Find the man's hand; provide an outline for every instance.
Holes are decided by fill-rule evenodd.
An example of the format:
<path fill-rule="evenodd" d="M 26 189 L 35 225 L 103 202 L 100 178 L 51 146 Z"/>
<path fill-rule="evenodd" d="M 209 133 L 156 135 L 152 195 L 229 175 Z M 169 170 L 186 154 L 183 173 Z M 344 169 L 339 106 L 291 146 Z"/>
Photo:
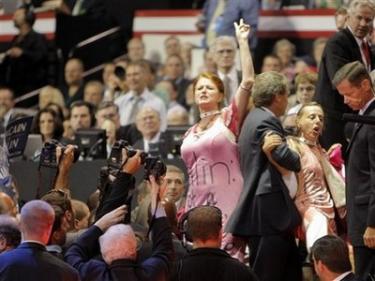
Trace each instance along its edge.
<path fill-rule="evenodd" d="M 141 159 L 140 154 L 141 156 L 141 151 L 137 150 L 137 153 L 133 156 L 129 158 L 128 159 L 126 149 L 123 149 L 122 152 L 122 157 L 126 162 L 124 166 L 123 164 L 122 171 L 124 172 L 132 175 L 138 171 L 141 166 Z"/>
<path fill-rule="evenodd" d="M 372 249 L 375 249 L 375 227 L 370 227 L 368 226 L 365 231 L 363 238 L 364 238 L 364 242 L 365 246 L 366 246 Z"/>
<path fill-rule="evenodd" d="M 58 165 L 60 174 L 61 173 L 65 173 L 65 174 L 69 172 L 73 164 L 74 160 L 74 152 L 75 146 L 73 145 L 67 145 L 66 150 L 65 148 L 64 153 L 61 158 L 62 150 L 62 148 L 61 147 L 57 147 L 56 150 L 56 159 L 61 162 L 58 163 Z"/>
<path fill-rule="evenodd" d="M 7 55 L 13 58 L 17 58 L 21 56 L 23 54 L 23 50 L 21 48 L 17 47 L 13 47 L 11 48 L 7 51 Z"/>
<path fill-rule="evenodd" d="M 123 205 L 108 213 L 95 222 L 95 225 L 101 229 L 104 232 L 111 226 L 121 222 L 124 218 L 127 212 L 127 206 L 125 205 Z"/>
<path fill-rule="evenodd" d="M 164 178 L 160 178 L 159 180 L 160 184 L 158 183 L 153 175 L 150 175 L 148 183 L 149 189 L 151 193 L 151 210 L 154 211 L 156 207 L 159 200 L 159 199 L 164 198 L 167 188 L 167 182 Z"/>
<path fill-rule="evenodd" d="M 280 136 L 271 132 L 268 132 L 264 138 L 262 149 L 265 154 L 268 155 L 278 146 L 282 144 L 282 140 Z"/>

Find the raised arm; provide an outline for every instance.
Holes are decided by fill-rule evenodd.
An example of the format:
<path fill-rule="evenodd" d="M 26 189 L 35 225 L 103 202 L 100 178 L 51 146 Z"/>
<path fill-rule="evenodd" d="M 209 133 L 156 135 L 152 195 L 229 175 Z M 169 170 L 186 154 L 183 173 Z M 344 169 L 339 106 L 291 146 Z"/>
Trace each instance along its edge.
<path fill-rule="evenodd" d="M 234 23 L 236 33 L 236 37 L 239 45 L 240 53 L 240 58 L 242 70 L 242 80 L 238 89 L 234 97 L 235 103 L 238 109 L 238 118 L 239 124 L 241 124 L 246 115 L 250 96 L 252 87 L 254 82 L 254 69 L 252 59 L 248 42 L 248 38 L 251 30 L 249 25 L 244 23 L 242 18 L 239 23 L 240 24 Z"/>

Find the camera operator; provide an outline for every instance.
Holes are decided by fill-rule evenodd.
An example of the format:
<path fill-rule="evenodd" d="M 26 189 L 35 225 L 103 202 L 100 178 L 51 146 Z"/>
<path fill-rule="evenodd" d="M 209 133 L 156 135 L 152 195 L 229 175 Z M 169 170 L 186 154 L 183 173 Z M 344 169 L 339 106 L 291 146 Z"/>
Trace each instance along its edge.
<path fill-rule="evenodd" d="M 111 212 L 104 215 L 77 240 L 67 252 L 65 259 L 67 262 L 78 270 L 82 280 L 139 280 L 164 280 L 168 273 L 168 267 L 173 253 L 171 231 L 170 227 L 163 208 L 159 201 L 160 194 L 165 187 L 166 181 L 161 185 L 156 182 L 154 176 L 150 176 L 149 181 L 151 192 L 151 211 L 154 215 L 155 219 L 151 227 L 153 246 L 152 256 L 141 263 L 136 263 L 136 241 L 134 233 L 130 225 L 120 224 L 126 212 L 126 206 L 121 206 Z M 140 164 L 139 152 L 134 156 L 129 159 L 127 164 L 133 162 L 130 166 L 135 171 Z M 96 249 L 99 245 L 104 261 L 94 260 L 93 258 L 96 253 L 94 249 Z"/>

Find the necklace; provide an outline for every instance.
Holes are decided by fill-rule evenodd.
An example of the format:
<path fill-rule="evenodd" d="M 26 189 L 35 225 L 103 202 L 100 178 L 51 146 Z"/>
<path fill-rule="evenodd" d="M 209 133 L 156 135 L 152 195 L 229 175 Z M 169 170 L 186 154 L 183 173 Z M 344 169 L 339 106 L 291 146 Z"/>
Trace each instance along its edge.
<path fill-rule="evenodd" d="M 200 117 L 201 119 L 215 115 L 219 114 L 222 112 L 219 110 L 216 110 L 212 111 L 204 112 L 200 113 Z"/>
<path fill-rule="evenodd" d="M 299 137 L 299 140 L 303 142 L 309 146 L 312 146 L 313 147 L 317 145 L 316 141 L 315 143 L 306 139 L 303 137 Z"/>

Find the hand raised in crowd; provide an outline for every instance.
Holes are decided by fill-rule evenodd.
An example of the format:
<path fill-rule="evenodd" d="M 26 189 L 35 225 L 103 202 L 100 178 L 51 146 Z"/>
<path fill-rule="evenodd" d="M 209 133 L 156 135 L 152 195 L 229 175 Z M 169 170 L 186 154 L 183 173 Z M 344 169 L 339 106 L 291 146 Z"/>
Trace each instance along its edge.
<path fill-rule="evenodd" d="M 122 170 L 124 172 L 132 175 L 138 171 L 142 164 L 141 163 L 141 151 L 139 150 L 137 150 L 136 154 L 133 156 L 129 158 L 127 155 L 127 152 L 125 148 L 124 150 L 123 148 L 122 153 L 123 160 L 127 162 L 123 165 Z"/>
<path fill-rule="evenodd" d="M 151 210 L 155 210 L 155 209 L 157 206 L 158 201 L 162 198 L 164 198 L 167 188 L 167 182 L 164 178 L 160 178 L 158 183 L 153 175 L 150 175 L 148 183 L 148 186 L 150 190 L 151 194 Z"/>
<path fill-rule="evenodd" d="M 101 229 L 104 232 L 111 226 L 116 224 L 122 222 L 127 212 L 127 205 L 123 205 L 119 207 L 101 217 L 98 221 L 95 222 L 95 225 Z"/>
<path fill-rule="evenodd" d="M 239 42 L 242 40 L 246 40 L 247 42 L 250 32 L 251 32 L 251 28 L 250 25 L 246 24 L 243 19 L 240 19 L 239 23 L 238 25 L 235 21 L 234 24 L 235 32 L 238 43 Z"/>
<path fill-rule="evenodd" d="M 67 145 L 65 149 L 63 150 L 59 145 L 56 149 L 56 158 L 58 162 L 58 165 L 60 173 L 68 172 L 72 166 L 74 161 L 74 151 L 76 148 L 76 146 L 72 145 Z M 63 156 L 62 154 L 63 152 Z"/>

